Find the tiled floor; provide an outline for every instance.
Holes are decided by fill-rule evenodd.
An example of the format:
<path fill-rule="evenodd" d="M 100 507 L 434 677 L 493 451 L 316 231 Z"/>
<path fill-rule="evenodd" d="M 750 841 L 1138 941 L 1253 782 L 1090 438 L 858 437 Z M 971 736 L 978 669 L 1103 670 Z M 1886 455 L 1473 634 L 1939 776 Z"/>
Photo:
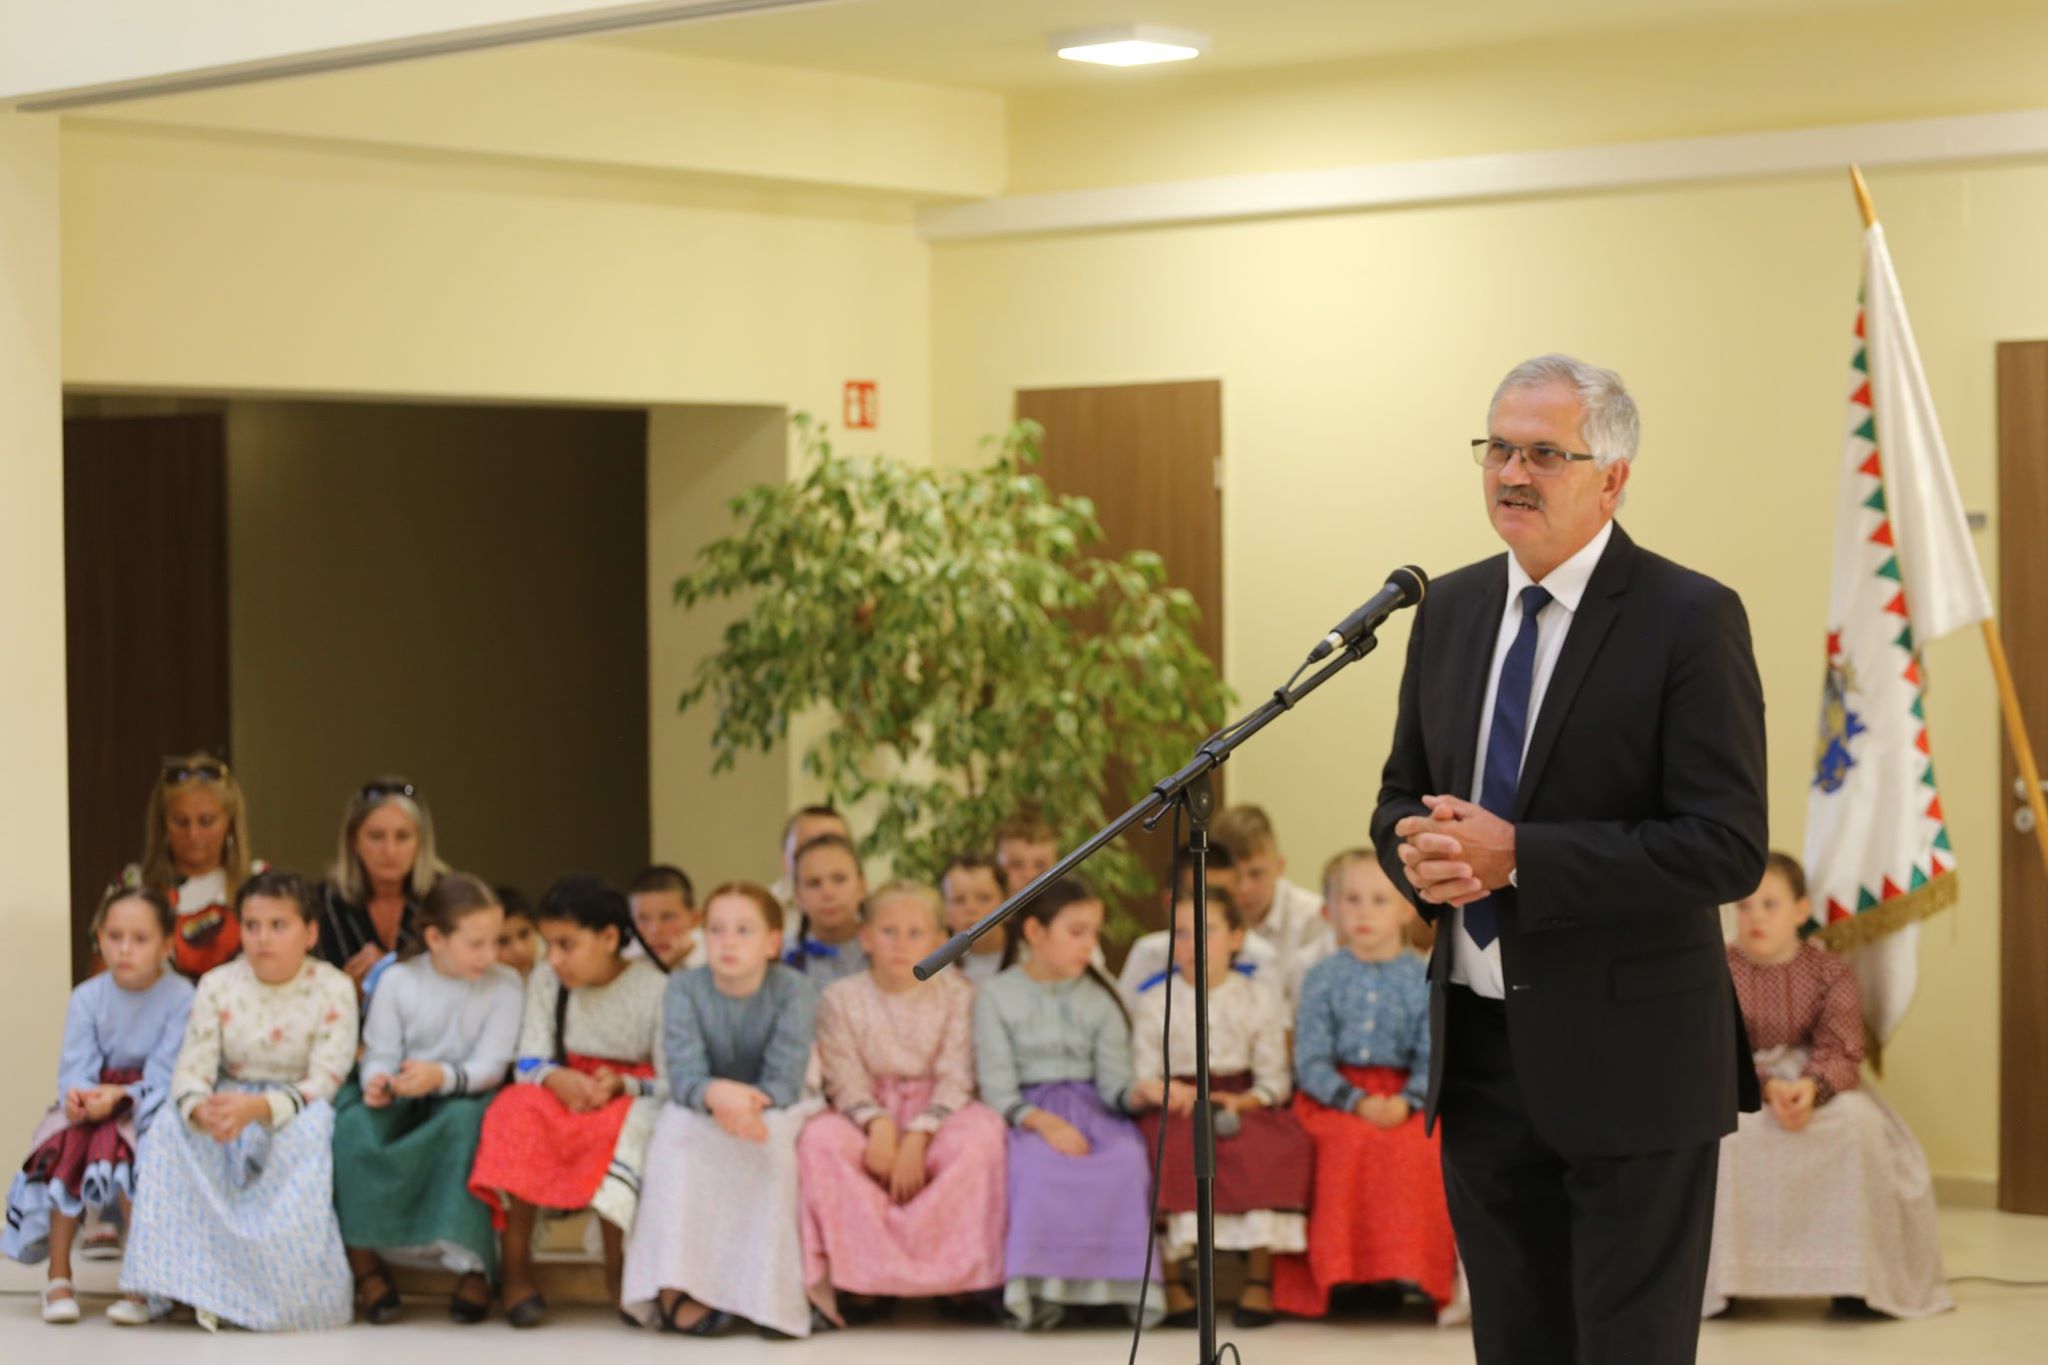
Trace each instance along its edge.
<path fill-rule="evenodd" d="M 1127 1355 L 1127 1336 L 1099 1328 L 1032 1337 L 996 1328 L 971 1331 L 908 1315 L 899 1322 L 800 1343 L 769 1343 L 748 1336 L 703 1343 L 631 1331 L 596 1309 L 562 1311 L 542 1330 L 515 1334 L 496 1322 L 476 1328 L 455 1328 L 435 1306 L 421 1304 L 406 1324 L 382 1329 L 365 1327 L 291 1339 L 292 1365 L 324 1365 L 375 1358 L 379 1365 L 437 1365 L 455 1352 L 490 1365 L 561 1365 L 601 1359 L 607 1365 L 713 1357 L 745 1365 L 775 1360 L 816 1365 L 949 1365 L 971 1351 L 975 1365 L 1041 1365 L 1046 1352 L 1114 1365 Z M 1821 1365 L 1836 1361 L 1870 1365 L 2016 1365 L 2048 1362 L 2048 1288 L 2006 1288 L 1966 1277 L 2048 1281 L 2048 1220 L 1961 1209 L 1943 1214 L 1944 1247 L 1959 1306 L 1955 1313 L 1917 1323 L 1834 1322 L 1819 1304 L 1744 1305 L 1736 1319 L 1706 1324 L 1700 1358 L 1704 1365 Z M 83 1275 L 89 1317 L 75 1328 L 49 1328 L 39 1323 L 34 1292 L 41 1278 L 19 1266 L 0 1266 L 0 1361 L 8 1365 L 98 1365 L 130 1359 L 154 1365 L 273 1361 L 278 1340 L 233 1333 L 211 1338 L 194 1327 L 113 1328 L 99 1315 L 92 1289 L 111 1286 L 111 1266 L 95 1265 Z M 1429 1365 L 1472 1360 L 1469 1333 L 1418 1321 L 1351 1321 L 1329 1324 L 1286 1324 L 1236 1337 L 1247 1365 Z M 1146 1365 L 1177 1365 L 1195 1352 L 1191 1333 L 1149 1335 L 1141 1356 Z"/>

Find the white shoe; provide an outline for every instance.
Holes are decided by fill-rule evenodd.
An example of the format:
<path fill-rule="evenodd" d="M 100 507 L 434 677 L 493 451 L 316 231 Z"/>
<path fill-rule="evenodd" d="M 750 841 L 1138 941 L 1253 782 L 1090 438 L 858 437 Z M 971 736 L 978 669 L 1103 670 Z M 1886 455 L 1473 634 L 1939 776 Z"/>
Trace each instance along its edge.
<path fill-rule="evenodd" d="M 106 1315 L 110 1322 L 117 1326 L 145 1326 L 151 1322 L 151 1315 L 146 1303 L 126 1298 L 118 1298 L 107 1308 Z"/>
<path fill-rule="evenodd" d="M 78 1323 L 81 1318 L 81 1311 L 71 1280 L 62 1278 L 49 1281 L 42 1292 L 41 1318 L 44 1323 L 56 1325 L 66 1325 Z M 62 1298 L 51 1297 L 58 1290 L 67 1291 L 67 1296 Z"/>
<path fill-rule="evenodd" d="M 217 1334 L 221 1329 L 220 1321 L 216 1315 L 206 1310 L 195 1310 L 197 1323 L 202 1329 L 209 1333 Z"/>

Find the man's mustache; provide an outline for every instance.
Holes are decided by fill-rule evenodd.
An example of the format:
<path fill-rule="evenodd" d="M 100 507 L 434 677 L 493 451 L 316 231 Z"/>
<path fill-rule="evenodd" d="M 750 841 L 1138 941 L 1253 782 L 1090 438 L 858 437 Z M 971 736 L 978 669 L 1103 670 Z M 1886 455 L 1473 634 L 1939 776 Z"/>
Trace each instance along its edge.
<path fill-rule="evenodd" d="M 1542 503 L 1541 495 L 1533 489 L 1525 486 L 1511 486 L 1502 488 L 1497 494 L 1496 499 L 1497 504 L 1540 510 Z"/>

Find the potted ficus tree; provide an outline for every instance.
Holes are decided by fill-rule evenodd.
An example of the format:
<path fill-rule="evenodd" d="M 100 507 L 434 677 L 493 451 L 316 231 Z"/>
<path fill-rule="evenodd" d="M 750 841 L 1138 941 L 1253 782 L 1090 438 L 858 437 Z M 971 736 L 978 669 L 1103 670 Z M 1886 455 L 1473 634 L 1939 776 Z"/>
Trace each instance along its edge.
<path fill-rule="evenodd" d="M 1141 551 L 1111 561 L 1090 552 L 1102 535 L 1089 499 L 1054 494 L 1032 470 L 1042 430 L 1025 422 L 986 442 L 994 457 L 973 469 L 938 469 L 835 454 L 822 427 L 800 414 L 793 419 L 805 457 L 795 480 L 757 486 L 732 501 L 734 532 L 702 548 L 695 568 L 674 584 L 681 607 L 737 596 L 745 605 L 680 702 L 715 707 L 713 771 L 726 770 L 743 750 L 770 751 L 789 738 L 792 718 L 823 706 L 833 717 L 801 760 L 836 805 L 870 813 L 863 851 L 886 858 L 899 875 L 934 877 L 952 853 L 986 846 L 997 823 L 1025 808 L 1041 811 L 1071 845 L 1187 758 L 1194 742 L 1220 724 L 1228 695 L 1192 632 L 1198 609 L 1188 592 L 1168 585 L 1159 555 Z M 1113 847 L 1089 865 L 1089 874 L 1111 897 L 1127 898 L 1153 886 L 1153 876 L 1126 848 Z"/>

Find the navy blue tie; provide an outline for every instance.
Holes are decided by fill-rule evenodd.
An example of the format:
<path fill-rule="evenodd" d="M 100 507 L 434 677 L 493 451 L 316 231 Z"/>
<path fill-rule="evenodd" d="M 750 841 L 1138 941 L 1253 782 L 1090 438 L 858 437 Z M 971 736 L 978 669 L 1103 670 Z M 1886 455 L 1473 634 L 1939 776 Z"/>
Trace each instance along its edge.
<path fill-rule="evenodd" d="M 1524 619 L 1504 659 L 1496 691 L 1479 805 L 1504 819 L 1512 816 L 1527 733 L 1538 635 L 1538 615 L 1553 598 L 1545 588 L 1532 584 L 1519 595 Z M 1463 921 L 1466 932 L 1482 950 L 1498 936 L 1498 917 L 1494 895 L 1464 906 Z"/>

